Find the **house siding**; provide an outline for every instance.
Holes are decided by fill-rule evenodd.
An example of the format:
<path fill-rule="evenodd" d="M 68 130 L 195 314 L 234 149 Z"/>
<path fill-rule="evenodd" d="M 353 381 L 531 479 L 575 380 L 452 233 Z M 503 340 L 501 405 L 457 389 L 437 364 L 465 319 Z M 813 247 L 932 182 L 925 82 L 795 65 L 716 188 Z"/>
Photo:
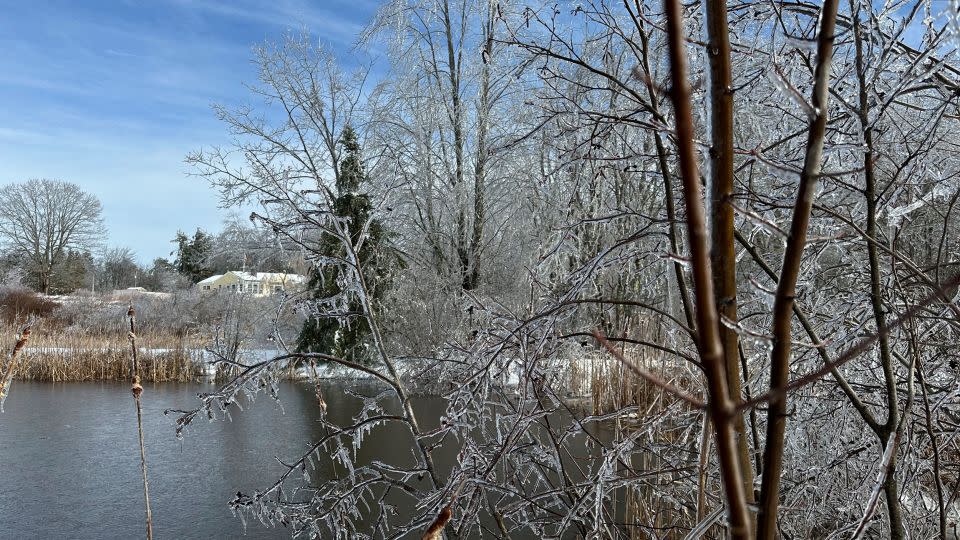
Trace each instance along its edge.
<path fill-rule="evenodd" d="M 225 290 L 236 293 L 250 294 L 254 296 L 266 296 L 282 292 L 293 292 L 298 290 L 307 282 L 305 277 L 295 274 L 271 273 L 253 273 L 229 271 L 225 274 L 212 276 L 197 283 L 195 287 L 202 291 L 212 292 Z"/>

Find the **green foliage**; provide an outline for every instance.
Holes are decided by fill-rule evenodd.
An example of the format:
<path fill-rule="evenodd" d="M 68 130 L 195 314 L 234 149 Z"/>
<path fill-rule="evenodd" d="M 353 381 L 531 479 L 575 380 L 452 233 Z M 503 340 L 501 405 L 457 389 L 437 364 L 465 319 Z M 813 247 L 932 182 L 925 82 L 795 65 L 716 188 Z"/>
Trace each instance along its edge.
<path fill-rule="evenodd" d="M 353 246 L 360 244 L 357 254 L 367 293 L 374 302 L 382 297 L 390 284 L 392 271 L 399 265 L 399 260 L 387 244 L 387 234 L 380 222 L 371 218 L 372 206 L 369 195 L 360 191 L 367 180 L 362 161 L 361 150 L 354 131 L 349 125 L 344 131 L 341 142 L 345 152 L 336 179 L 337 196 L 333 202 L 333 213 L 346 221 Z M 370 327 L 360 300 L 351 293 L 345 312 L 331 313 L 327 316 L 312 316 L 305 322 L 298 339 L 298 351 L 325 353 L 356 362 L 369 363 L 372 359 L 370 348 Z M 340 281 L 343 270 L 336 264 L 324 264 L 312 271 L 308 286 L 314 299 L 321 301 L 340 295 L 343 291 Z M 342 259 L 347 255 L 342 239 L 329 234 L 323 234 L 317 254 L 326 257 Z"/>
<path fill-rule="evenodd" d="M 86 251 L 69 250 L 66 254 L 54 268 L 50 276 L 50 292 L 54 294 L 67 294 L 82 288 L 89 288 L 91 284 L 91 270 L 95 265 L 92 254 Z"/>
<path fill-rule="evenodd" d="M 212 249 L 212 237 L 201 229 L 197 229 L 192 239 L 179 230 L 173 242 L 177 244 L 177 250 L 173 253 L 176 257 L 173 266 L 176 271 L 189 278 L 193 283 L 208 277 L 211 273 L 206 263 Z"/>

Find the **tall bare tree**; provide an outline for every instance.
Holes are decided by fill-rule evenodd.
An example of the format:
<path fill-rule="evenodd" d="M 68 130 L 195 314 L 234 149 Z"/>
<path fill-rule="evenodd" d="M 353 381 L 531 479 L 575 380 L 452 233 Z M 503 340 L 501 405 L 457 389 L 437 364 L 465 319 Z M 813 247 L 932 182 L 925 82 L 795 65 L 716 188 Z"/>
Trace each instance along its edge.
<path fill-rule="evenodd" d="M 49 294 L 51 277 L 57 266 L 67 255 L 70 249 L 89 250 L 97 246 L 105 235 L 102 219 L 102 205 L 94 195 L 85 192 L 77 185 L 66 181 L 46 179 L 32 179 L 22 183 L 13 184 L 0 188 L 0 233 L 9 250 L 21 255 L 28 266 L 28 270 L 36 276 L 36 286 L 39 291 Z"/>

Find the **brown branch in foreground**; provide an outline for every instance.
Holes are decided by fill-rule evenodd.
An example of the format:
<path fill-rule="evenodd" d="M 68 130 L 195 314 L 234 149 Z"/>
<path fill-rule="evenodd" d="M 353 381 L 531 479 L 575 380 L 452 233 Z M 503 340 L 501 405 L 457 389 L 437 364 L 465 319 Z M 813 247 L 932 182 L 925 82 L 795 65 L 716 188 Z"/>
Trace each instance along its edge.
<path fill-rule="evenodd" d="M 733 203 L 734 195 L 734 149 L 735 131 L 731 47 L 729 35 L 727 4 L 725 0 L 707 0 L 705 3 L 710 52 L 708 56 L 710 72 L 711 134 L 710 158 L 712 178 L 710 189 L 712 224 L 711 264 L 713 273 L 714 295 L 720 319 L 734 322 L 738 321 L 737 292 L 737 262 L 734 237 L 735 219 Z M 721 324 L 719 329 L 729 393 L 733 402 L 739 402 L 742 393 L 741 380 L 750 380 L 749 374 L 740 370 L 739 336 L 732 326 Z M 732 420 L 735 433 L 744 493 L 748 504 L 754 504 L 754 478 L 745 420 L 741 414 Z M 755 521 L 751 520 L 751 527 L 755 529 Z"/>
<path fill-rule="evenodd" d="M 128 336 L 131 346 L 131 391 L 134 397 L 136 407 L 139 444 L 146 517 L 146 536 L 148 540 L 152 540 L 153 536 L 152 527 L 152 514 L 150 504 L 149 487 L 145 451 L 144 434 L 143 429 L 141 396 L 143 388 L 140 382 L 139 372 L 138 351 L 136 342 L 135 323 L 135 310 L 131 304 L 127 313 L 129 320 L 129 332 Z"/>
<path fill-rule="evenodd" d="M 735 540 L 751 538 L 751 529 L 743 486 L 733 421 L 735 408 L 729 392 L 720 333 L 718 313 L 713 291 L 713 281 L 695 144 L 695 138 L 690 99 L 690 90 L 687 71 L 682 10 L 679 0 L 665 0 L 670 68 L 672 80 L 671 97 L 675 112 L 677 150 L 687 216 L 687 226 L 696 311 L 697 333 L 697 344 L 706 378 L 708 393 L 708 413 L 715 427 L 715 437 L 722 484 L 730 527 L 730 536 Z"/>
<path fill-rule="evenodd" d="M 783 388 L 788 384 L 792 343 L 792 317 L 796 291 L 817 182 L 822 169 L 823 149 L 828 118 L 829 88 L 838 0 L 825 0 L 821 12 L 817 40 L 817 58 L 812 95 L 813 116 L 808 132 L 804 162 L 800 177 L 773 307 L 773 345 L 771 353 L 770 386 L 772 390 Z M 773 540 L 777 535 L 777 519 L 780 495 L 780 483 L 783 466 L 787 411 L 786 394 L 776 394 L 768 406 L 766 438 L 763 453 L 757 536 L 761 540 Z"/>
<path fill-rule="evenodd" d="M 0 411 L 2 411 L 2 404 L 7 395 L 14 371 L 16 367 L 19 352 L 25 347 L 31 333 L 31 327 L 28 323 L 19 334 L 2 377 L 0 380 Z"/>

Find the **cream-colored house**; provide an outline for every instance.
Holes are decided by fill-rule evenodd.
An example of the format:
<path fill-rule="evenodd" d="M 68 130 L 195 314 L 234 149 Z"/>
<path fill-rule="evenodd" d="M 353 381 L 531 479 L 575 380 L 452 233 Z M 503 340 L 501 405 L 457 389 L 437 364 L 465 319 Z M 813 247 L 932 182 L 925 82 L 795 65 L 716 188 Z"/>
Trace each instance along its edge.
<path fill-rule="evenodd" d="M 282 292 L 295 292 L 301 290 L 305 285 L 307 280 L 304 276 L 296 274 L 274 273 L 254 273 L 242 271 L 228 271 L 227 273 L 211 276 L 197 283 L 196 287 L 202 291 L 229 291 L 239 293 L 250 294 L 256 296 L 266 296 Z"/>

